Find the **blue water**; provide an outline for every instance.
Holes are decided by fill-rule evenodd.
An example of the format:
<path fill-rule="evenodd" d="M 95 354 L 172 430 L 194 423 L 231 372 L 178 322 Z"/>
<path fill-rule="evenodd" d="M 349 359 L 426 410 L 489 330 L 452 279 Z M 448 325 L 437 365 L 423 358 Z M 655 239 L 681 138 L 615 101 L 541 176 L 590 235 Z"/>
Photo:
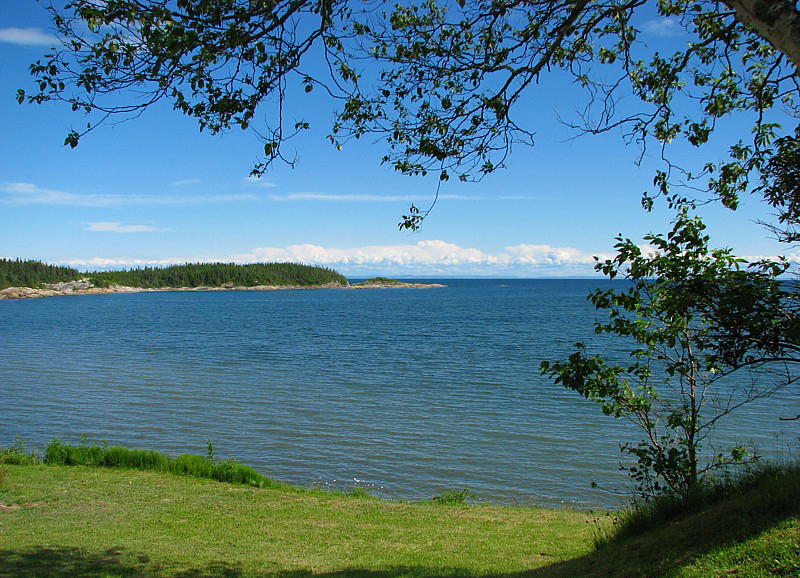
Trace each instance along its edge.
<path fill-rule="evenodd" d="M 234 457 L 273 478 L 301 485 L 345 488 L 361 487 L 385 497 L 419 499 L 465 487 L 483 501 L 614 506 L 621 498 L 590 486 L 592 480 L 609 489 L 625 490 L 626 478 L 619 470 L 619 444 L 638 433 L 624 422 L 600 415 L 598 406 L 538 376 L 539 362 L 568 356 L 574 341 L 590 342 L 606 352 L 622 351 L 617 341 L 593 335 L 594 311 L 585 294 L 606 282 L 593 280 L 446 280 L 446 290 L 302 291 L 178 293 L 87 296 L 0 302 L 0 444 L 9 445 L 17 435 L 41 448 L 56 436 L 73 443 L 84 433 L 89 439 L 170 453 L 204 453 L 210 439 L 218 457 Z M 720 435 L 722 440 L 754 441 L 765 455 L 785 455 L 798 436 L 798 422 L 779 422 L 775 415 L 799 414 L 796 391 L 751 407 Z"/>

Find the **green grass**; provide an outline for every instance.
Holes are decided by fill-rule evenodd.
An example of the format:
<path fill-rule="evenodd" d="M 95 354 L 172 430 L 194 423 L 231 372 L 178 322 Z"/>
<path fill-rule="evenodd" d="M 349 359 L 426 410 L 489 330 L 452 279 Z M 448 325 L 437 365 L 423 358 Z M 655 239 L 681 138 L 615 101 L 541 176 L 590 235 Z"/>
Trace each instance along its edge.
<path fill-rule="evenodd" d="M 5 506 L 0 512 L 0 576 L 266 576 L 298 578 L 308 576 L 477 576 L 489 573 L 512 573 L 585 554 L 592 546 L 587 514 L 566 510 L 538 510 L 478 506 L 448 507 L 430 503 L 403 503 L 316 492 L 289 492 L 221 483 L 209 480 L 115 468 L 40 466 L 4 466 L 9 473 L 0 497 Z"/>
<path fill-rule="evenodd" d="M 48 446 L 45 452 L 45 462 L 50 465 L 76 465 L 124 468 L 159 472 L 214 480 L 263 488 L 280 488 L 287 491 L 297 490 L 292 486 L 276 482 L 232 459 L 214 460 L 212 444 L 208 442 L 208 455 L 204 457 L 192 455 L 183 455 L 175 458 L 149 450 L 138 450 L 117 446 L 88 444 L 84 437 L 79 445 L 66 444 L 57 439 Z M 18 440 L 17 445 L 23 443 Z"/>
<path fill-rule="evenodd" d="M 612 532 L 619 515 L 600 515 L 568 510 L 521 508 L 463 504 L 453 500 L 406 503 L 315 491 L 264 488 L 116 467 L 13 465 L 0 465 L 6 474 L 0 485 L 0 577 L 103 576 L 257 577 L 294 578 L 494 577 L 499 578 L 609 576 L 697 577 L 704 576 L 800 576 L 800 467 L 788 466 L 750 475 L 740 486 L 731 483 L 705 506 L 695 505 L 686 513 L 659 515 L 633 533 L 617 533 L 596 550 L 592 545 L 595 534 Z"/>

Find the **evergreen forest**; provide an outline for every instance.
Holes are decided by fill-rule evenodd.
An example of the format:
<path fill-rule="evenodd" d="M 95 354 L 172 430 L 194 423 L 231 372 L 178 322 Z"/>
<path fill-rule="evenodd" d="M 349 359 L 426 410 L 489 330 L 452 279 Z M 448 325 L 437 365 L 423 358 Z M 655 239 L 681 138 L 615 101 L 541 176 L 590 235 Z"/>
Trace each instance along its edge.
<path fill-rule="evenodd" d="M 13 286 L 37 288 L 46 284 L 77 280 L 86 276 L 74 268 L 47 264 L 39 261 L 16 259 L 0 259 L 0 289 Z"/>
<path fill-rule="evenodd" d="M 149 267 L 110 271 L 98 271 L 82 273 L 74 268 L 46 264 L 36 260 L 0 259 L 0 289 L 11 287 L 39 287 L 48 284 L 88 278 L 93 285 L 100 287 L 116 285 L 144 288 L 218 286 L 245 286 L 249 287 L 261 285 L 288 286 L 314 286 L 332 283 L 348 285 L 347 279 L 332 269 L 292 263 L 265 263 L 249 264 L 219 263 L 192 263 L 162 267 Z"/>

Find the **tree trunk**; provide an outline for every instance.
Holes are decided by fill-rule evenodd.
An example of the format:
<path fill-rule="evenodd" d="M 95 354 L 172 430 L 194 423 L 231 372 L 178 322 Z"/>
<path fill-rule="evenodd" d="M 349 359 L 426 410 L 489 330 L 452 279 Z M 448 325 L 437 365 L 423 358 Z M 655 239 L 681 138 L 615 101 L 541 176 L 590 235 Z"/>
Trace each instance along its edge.
<path fill-rule="evenodd" d="M 794 65 L 796 69 L 800 72 L 800 13 L 795 6 L 795 2 L 784 0 L 723 0 L 724 4 L 735 11 L 737 20 L 754 28 L 757 32 L 761 36 L 787 57 Z"/>

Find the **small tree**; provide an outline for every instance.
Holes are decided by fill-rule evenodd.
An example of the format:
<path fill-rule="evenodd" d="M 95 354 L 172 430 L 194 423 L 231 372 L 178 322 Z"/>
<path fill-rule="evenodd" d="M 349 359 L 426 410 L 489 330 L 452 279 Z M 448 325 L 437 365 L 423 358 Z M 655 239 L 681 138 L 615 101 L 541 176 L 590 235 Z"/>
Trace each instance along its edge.
<path fill-rule="evenodd" d="M 747 319 L 736 319 L 741 333 L 721 332 L 714 319 L 741 311 L 772 308 L 775 320 L 790 301 L 788 291 L 776 278 L 787 269 L 786 263 L 757 263 L 744 267 L 745 261 L 734 257 L 728 249 L 710 249 L 702 220 L 680 212 L 670 233 L 644 237 L 651 247 L 644 250 L 628 239 L 618 238 L 616 258 L 597 263 L 596 268 L 612 279 L 621 277 L 631 282 L 623 289 L 599 289 L 588 296 L 597 309 L 608 310 L 609 321 L 595 323 L 596 332 L 616 335 L 631 342 L 630 363 L 623 364 L 590 354 L 582 343 L 566 362 L 542 362 L 541 371 L 566 387 L 600 403 L 605 414 L 630 419 L 644 431 L 644 440 L 622 445 L 621 450 L 636 457 L 636 464 L 628 469 L 640 497 L 648 499 L 662 492 L 688 496 L 709 471 L 748 459 L 743 446 L 730 447 L 713 455 L 703 451 L 717 422 L 741 406 L 770 395 L 795 381 L 790 373 L 779 377 L 752 374 L 749 380 L 731 380 L 732 375 L 774 363 L 782 353 L 780 345 L 759 336 L 768 336 L 769 328 L 747 323 Z"/>

